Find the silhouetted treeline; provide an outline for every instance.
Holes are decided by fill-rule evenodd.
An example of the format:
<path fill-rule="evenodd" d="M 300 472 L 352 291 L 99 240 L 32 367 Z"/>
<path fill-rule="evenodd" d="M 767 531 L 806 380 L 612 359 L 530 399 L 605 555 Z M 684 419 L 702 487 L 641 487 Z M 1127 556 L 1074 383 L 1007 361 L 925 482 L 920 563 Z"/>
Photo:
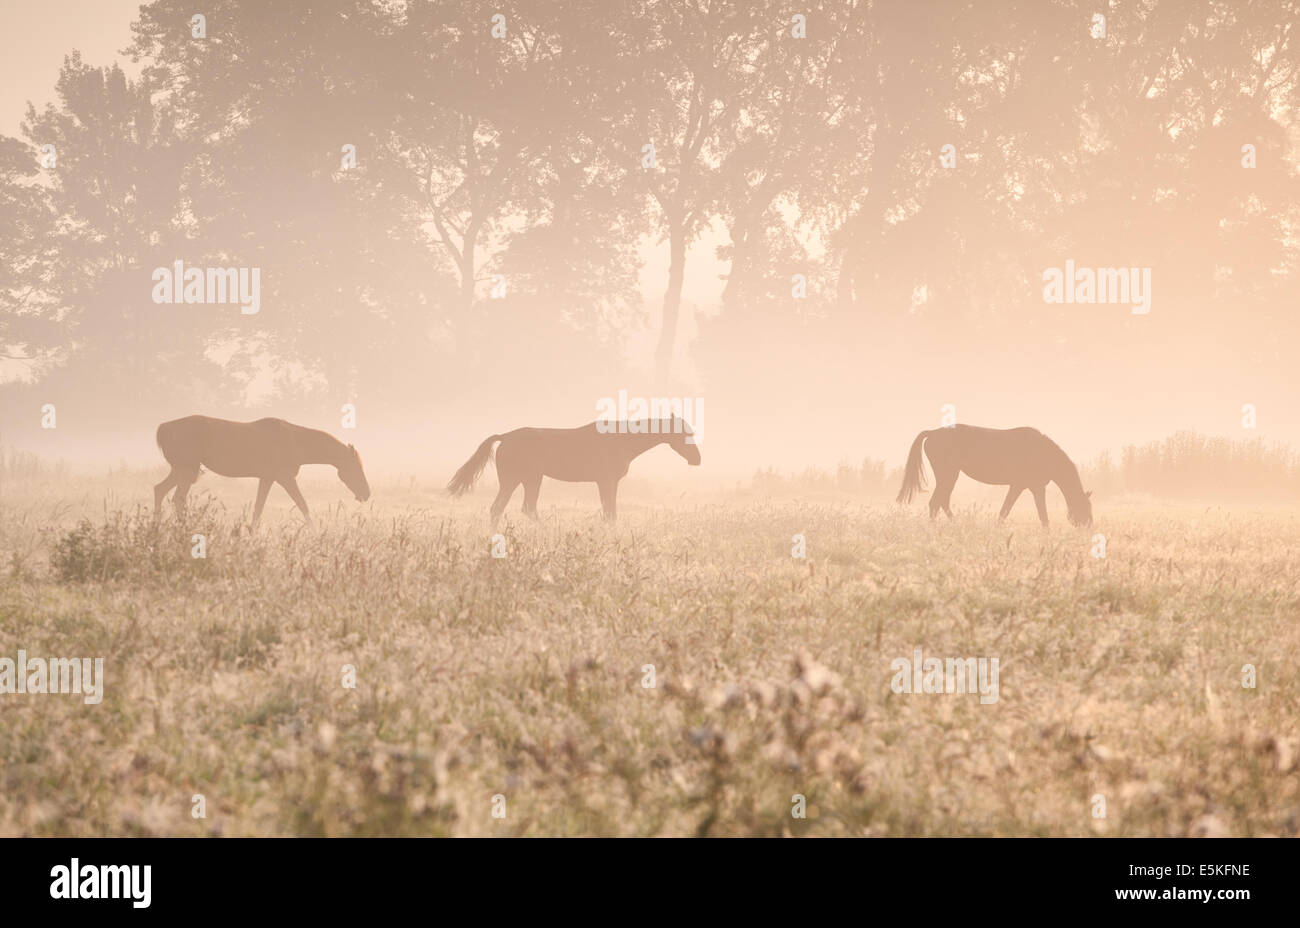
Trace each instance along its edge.
<path fill-rule="evenodd" d="M 1205 436 L 1191 432 L 1180 432 L 1168 438 L 1143 445 L 1125 447 L 1116 466 L 1107 454 L 1082 471 L 1085 483 L 1101 494 L 1119 492 L 1148 494 L 1156 497 L 1237 500 L 1288 500 L 1300 502 L 1300 455 L 1285 446 L 1267 443 L 1261 439 L 1239 440 Z"/>

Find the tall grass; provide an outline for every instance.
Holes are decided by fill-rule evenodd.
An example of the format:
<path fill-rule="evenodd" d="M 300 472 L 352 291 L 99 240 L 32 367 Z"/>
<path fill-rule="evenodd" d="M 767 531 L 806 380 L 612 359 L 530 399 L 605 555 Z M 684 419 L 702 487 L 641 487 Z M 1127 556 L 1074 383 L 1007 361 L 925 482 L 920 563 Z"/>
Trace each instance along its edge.
<path fill-rule="evenodd" d="M 492 557 L 483 491 L 463 502 L 319 512 L 316 530 L 279 512 L 254 534 L 237 511 L 198 499 L 187 525 L 130 505 L 49 521 L 21 498 L 0 501 L 0 653 L 105 658 L 104 702 L 60 695 L 0 694 L 0 834 L 621 835 L 1296 834 L 1300 821 L 1295 694 L 1300 691 L 1300 517 L 1294 509 L 1266 513 L 1202 508 L 1104 511 L 1094 531 L 1107 535 L 1106 558 L 1094 558 L 1095 538 L 1058 524 L 1043 532 L 1028 511 L 1001 526 L 979 511 L 933 525 L 918 511 L 852 502 L 743 501 L 671 507 L 630 498 L 613 528 L 591 511 L 543 506 L 540 524 L 507 518 L 504 558 Z M 975 697 L 893 693 L 891 662 L 921 646 L 927 656 L 1000 658 L 1000 700 L 984 706 Z M 805 536 L 808 558 L 791 557 L 793 535 Z M 206 558 L 192 558 L 194 533 L 206 536 Z M 1242 687 L 1244 664 L 1256 667 L 1257 687 Z M 1106 818 L 1093 817 L 1096 795 L 1107 797 Z M 808 817 L 791 816 L 800 795 Z M 191 815 L 200 794 L 207 817 Z"/>

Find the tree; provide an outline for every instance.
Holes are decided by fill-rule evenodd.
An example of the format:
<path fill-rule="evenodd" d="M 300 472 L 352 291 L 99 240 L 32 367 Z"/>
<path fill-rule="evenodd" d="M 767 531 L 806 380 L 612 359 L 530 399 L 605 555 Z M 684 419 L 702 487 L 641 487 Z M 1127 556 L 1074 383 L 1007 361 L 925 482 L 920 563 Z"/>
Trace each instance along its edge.
<path fill-rule="evenodd" d="M 620 21 L 638 52 L 620 64 L 620 73 L 630 75 L 626 117 L 617 128 L 616 137 L 625 159 L 641 165 L 639 190 L 653 202 L 655 226 L 669 245 L 670 261 L 655 363 L 656 377 L 666 386 L 674 353 L 688 247 L 720 211 L 723 166 L 746 122 L 743 105 L 756 77 L 755 62 L 769 44 L 777 40 L 782 26 L 765 4 L 724 0 L 672 0 L 660 3 L 640 3 Z"/>

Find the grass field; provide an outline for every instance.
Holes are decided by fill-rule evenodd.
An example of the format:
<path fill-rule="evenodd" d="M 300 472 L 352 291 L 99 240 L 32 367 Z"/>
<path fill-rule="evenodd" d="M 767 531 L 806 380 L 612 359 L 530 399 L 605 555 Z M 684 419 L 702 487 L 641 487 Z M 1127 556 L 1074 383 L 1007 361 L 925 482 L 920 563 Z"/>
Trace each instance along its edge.
<path fill-rule="evenodd" d="M 1300 827 L 1300 511 L 1095 503 L 1107 556 L 1095 558 L 1092 534 L 1067 526 L 1055 495 L 1052 528 L 1040 530 L 1027 500 L 1002 527 L 982 502 L 932 526 L 920 504 L 904 510 L 880 500 L 625 497 L 617 526 L 599 522 L 594 489 L 567 502 L 544 489 L 540 524 L 508 514 L 504 557 L 492 557 L 485 515 L 495 480 L 465 500 L 379 483 L 371 506 L 326 506 L 342 494 L 304 488 L 320 519 L 307 530 L 276 490 L 266 524 L 254 535 L 239 523 L 253 497 L 251 481 L 196 487 L 189 526 L 151 525 L 148 476 L 62 486 L 9 480 L 0 497 L 0 656 L 104 657 L 103 703 L 87 706 L 79 695 L 0 694 L 0 835 L 1296 835 Z M 892 660 L 924 656 L 999 658 L 999 699 L 984 705 L 976 695 L 894 693 Z M 807 558 L 792 558 L 793 535 L 806 536 Z M 206 558 L 191 557 L 194 532 L 205 535 Z M 1255 667 L 1255 687 L 1242 687 L 1245 664 Z"/>

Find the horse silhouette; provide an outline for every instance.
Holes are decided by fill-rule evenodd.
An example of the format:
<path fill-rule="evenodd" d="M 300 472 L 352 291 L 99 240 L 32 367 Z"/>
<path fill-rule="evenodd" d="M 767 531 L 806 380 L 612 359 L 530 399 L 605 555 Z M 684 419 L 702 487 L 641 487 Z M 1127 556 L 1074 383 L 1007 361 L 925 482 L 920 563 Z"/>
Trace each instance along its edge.
<path fill-rule="evenodd" d="M 470 489 L 493 457 L 493 445 L 500 441 L 495 460 L 500 489 L 490 509 L 493 528 L 497 524 L 516 488 L 522 483 L 525 490 L 523 513 L 534 519 L 542 477 L 569 482 L 596 482 L 606 519 L 615 520 L 618 481 L 627 474 L 631 461 L 654 446 L 666 443 L 691 465 L 700 465 L 701 456 L 689 425 L 676 415 L 670 419 L 595 422 L 572 429 L 522 428 L 506 433 L 489 436 L 449 481 L 447 488 L 452 495 L 462 495 Z"/>
<path fill-rule="evenodd" d="M 326 432 L 299 426 L 278 418 L 265 418 L 250 422 L 238 422 L 196 415 L 162 423 L 157 430 L 156 442 L 172 469 L 165 479 L 155 486 L 155 519 L 160 515 L 162 501 L 174 485 L 176 489 L 174 502 L 178 516 L 184 518 L 188 490 L 199 477 L 201 467 L 223 476 L 260 478 L 252 524 L 257 526 L 272 483 L 280 482 L 311 525 L 311 515 L 295 479 L 302 464 L 328 464 L 337 467 L 338 476 L 359 501 L 364 502 L 371 496 L 359 453 L 351 444 L 345 445 Z"/>
<path fill-rule="evenodd" d="M 1078 526 L 1092 523 L 1091 492 L 1085 492 L 1076 466 L 1056 443 L 1036 429 L 1025 427 L 1001 430 L 964 425 L 920 432 L 912 444 L 904 471 L 904 478 L 897 500 L 901 503 L 909 502 L 917 492 L 925 489 L 922 449 L 935 472 L 935 488 L 930 500 L 931 519 L 936 518 L 940 508 L 951 518 L 950 496 L 959 473 L 964 473 L 981 483 L 1010 486 L 998 519 L 1004 519 L 1025 489 L 1032 490 L 1041 523 L 1047 527 L 1046 484 L 1054 481 L 1065 497 L 1071 522 Z"/>

